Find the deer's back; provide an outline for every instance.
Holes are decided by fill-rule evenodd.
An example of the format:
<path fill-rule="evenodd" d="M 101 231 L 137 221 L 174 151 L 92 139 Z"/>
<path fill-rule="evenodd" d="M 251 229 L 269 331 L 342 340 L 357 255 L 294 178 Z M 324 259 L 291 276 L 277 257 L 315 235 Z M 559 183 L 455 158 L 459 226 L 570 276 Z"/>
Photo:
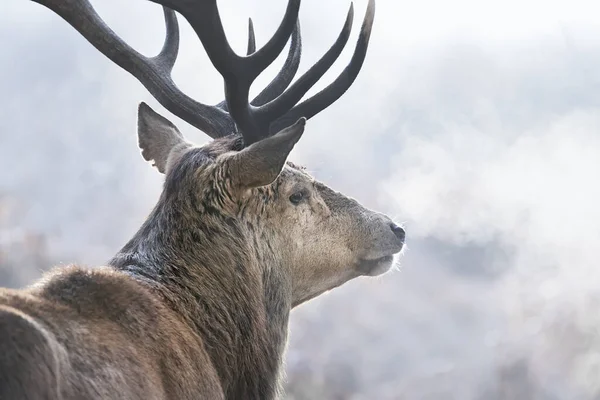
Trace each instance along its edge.
<path fill-rule="evenodd" d="M 87 270 L 76 267 L 69 267 L 55 272 L 34 288 L 22 291 L 0 289 L 0 399 L 154 399 L 222 398 L 218 379 L 200 338 L 151 292 L 124 274 L 110 269 Z"/>

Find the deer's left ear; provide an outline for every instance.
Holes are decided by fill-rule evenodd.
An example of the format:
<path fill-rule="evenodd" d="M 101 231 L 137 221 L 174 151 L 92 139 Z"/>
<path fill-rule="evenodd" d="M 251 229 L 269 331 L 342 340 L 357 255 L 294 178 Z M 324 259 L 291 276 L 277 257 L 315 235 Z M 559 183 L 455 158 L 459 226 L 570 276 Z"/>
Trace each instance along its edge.
<path fill-rule="evenodd" d="M 192 145 L 185 140 L 174 124 L 156 112 L 149 106 L 143 102 L 139 104 L 138 113 L 138 144 L 145 160 L 152 161 L 154 166 L 162 173 L 166 172 L 170 163 L 175 159 L 186 149 Z"/>
<path fill-rule="evenodd" d="M 269 185 L 277 178 L 283 168 L 289 154 L 304 132 L 306 118 L 302 117 L 294 124 L 284 129 L 272 136 L 261 140 L 255 143 L 235 154 L 228 160 L 228 166 L 234 186 L 241 188 L 251 188 Z"/>

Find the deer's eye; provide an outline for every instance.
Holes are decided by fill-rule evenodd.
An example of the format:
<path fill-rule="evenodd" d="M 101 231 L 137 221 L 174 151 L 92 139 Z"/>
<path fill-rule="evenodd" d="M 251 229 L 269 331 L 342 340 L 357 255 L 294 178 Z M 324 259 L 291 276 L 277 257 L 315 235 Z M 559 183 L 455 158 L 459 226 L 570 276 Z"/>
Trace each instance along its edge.
<path fill-rule="evenodd" d="M 305 199 L 305 192 L 303 191 L 298 191 L 294 193 L 289 197 L 290 202 L 295 205 L 299 204 L 301 202 Z"/>

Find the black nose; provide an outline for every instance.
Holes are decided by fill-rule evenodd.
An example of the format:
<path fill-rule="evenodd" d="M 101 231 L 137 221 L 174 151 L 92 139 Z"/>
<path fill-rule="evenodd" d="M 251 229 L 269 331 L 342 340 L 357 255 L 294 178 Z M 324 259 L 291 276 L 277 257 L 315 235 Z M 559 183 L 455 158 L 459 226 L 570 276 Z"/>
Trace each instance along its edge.
<path fill-rule="evenodd" d="M 393 223 L 391 223 L 390 226 L 391 230 L 400 241 L 404 242 L 405 238 L 405 230 L 401 227 Z"/>

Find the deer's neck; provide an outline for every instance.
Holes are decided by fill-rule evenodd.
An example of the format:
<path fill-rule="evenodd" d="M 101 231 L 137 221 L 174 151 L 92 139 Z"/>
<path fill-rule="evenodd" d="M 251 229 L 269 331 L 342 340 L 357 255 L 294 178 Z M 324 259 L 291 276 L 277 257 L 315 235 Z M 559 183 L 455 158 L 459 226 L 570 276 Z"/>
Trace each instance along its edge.
<path fill-rule="evenodd" d="M 257 240 L 258 234 L 254 226 L 241 226 L 237 221 L 224 217 L 214 210 L 197 213 L 188 212 L 185 207 L 163 207 L 159 204 L 139 232 L 110 262 L 115 267 L 127 271 L 136 278 L 150 284 L 177 313 L 199 334 L 209 352 L 228 398 L 252 398 L 269 399 L 276 396 L 283 353 L 287 337 L 288 318 L 291 307 L 291 284 L 273 249 L 277 247 L 264 238 Z"/>

